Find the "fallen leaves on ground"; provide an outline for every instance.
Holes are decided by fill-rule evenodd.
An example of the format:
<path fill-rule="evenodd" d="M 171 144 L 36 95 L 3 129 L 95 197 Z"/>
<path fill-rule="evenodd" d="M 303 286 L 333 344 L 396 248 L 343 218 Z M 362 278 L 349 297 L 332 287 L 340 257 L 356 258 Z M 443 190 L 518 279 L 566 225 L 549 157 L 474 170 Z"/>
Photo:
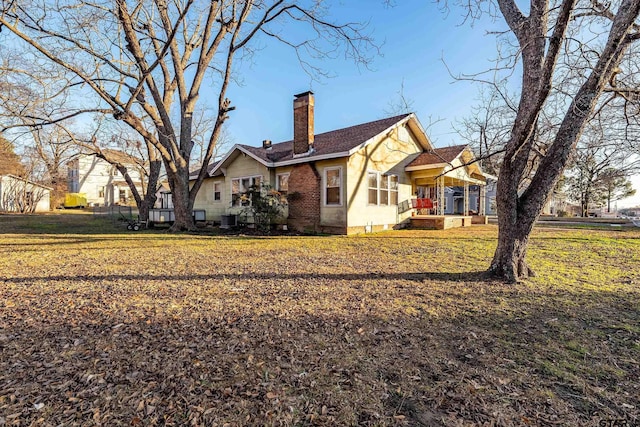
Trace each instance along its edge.
<path fill-rule="evenodd" d="M 123 233 L 119 231 L 76 234 L 72 228 L 48 227 L 48 235 L 31 234 L 15 228 L 3 216 L 0 234 L 0 425 L 246 426 L 250 425 L 297 426 L 426 426 L 597 425 L 602 420 L 622 419 L 637 423 L 640 415 L 640 271 L 640 233 L 627 231 L 536 231 L 529 257 L 539 276 L 527 282 L 509 286 L 483 277 L 495 246 L 496 228 L 487 226 L 441 232 L 399 231 L 356 237 L 241 237 L 168 234 L 164 232 Z M 83 230 L 91 230 L 91 217 L 81 217 Z"/>

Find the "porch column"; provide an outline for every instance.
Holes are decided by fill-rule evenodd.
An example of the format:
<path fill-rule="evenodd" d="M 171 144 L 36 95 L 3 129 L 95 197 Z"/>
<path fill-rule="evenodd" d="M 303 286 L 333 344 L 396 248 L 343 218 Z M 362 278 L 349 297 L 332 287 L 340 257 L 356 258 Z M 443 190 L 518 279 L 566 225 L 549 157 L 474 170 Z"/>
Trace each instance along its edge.
<path fill-rule="evenodd" d="M 479 215 L 483 215 L 482 216 L 486 215 L 486 186 L 484 185 L 480 185 L 479 188 Z"/>
<path fill-rule="evenodd" d="M 445 199 L 445 195 L 444 176 L 442 176 L 437 179 L 438 201 L 437 214 L 439 215 L 443 215 L 445 214 L 444 207 Z"/>
<path fill-rule="evenodd" d="M 469 214 L 469 185 L 467 181 L 464 181 L 464 186 L 463 207 L 463 215 L 465 215 L 465 216 Z"/>

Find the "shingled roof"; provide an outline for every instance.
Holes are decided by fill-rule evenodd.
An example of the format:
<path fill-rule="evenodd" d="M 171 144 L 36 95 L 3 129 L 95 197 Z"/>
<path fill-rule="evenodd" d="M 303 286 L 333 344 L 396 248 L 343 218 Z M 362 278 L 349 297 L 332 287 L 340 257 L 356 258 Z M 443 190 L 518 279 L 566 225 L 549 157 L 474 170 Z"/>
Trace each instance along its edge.
<path fill-rule="evenodd" d="M 450 163 L 462 153 L 469 145 L 457 145 L 455 146 L 439 148 L 422 153 L 413 160 L 407 167 L 423 166 L 446 163 Z"/>
<path fill-rule="evenodd" d="M 210 176 L 210 175 L 212 171 L 213 171 L 220 161 L 216 161 L 211 163 L 207 166 L 207 175 L 204 176 Z M 200 168 L 196 168 L 198 169 L 191 170 L 189 174 L 189 179 L 192 180 L 198 179 L 197 178 L 200 172 Z"/>
<path fill-rule="evenodd" d="M 314 140 L 314 152 L 310 155 L 305 157 L 306 160 L 312 161 L 317 157 L 348 152 L 364 143 L 410 115 L 409 113 L 366 123 L 315 135 Z M 281 162 L 294 159 L 293 152 L 293 141 L 287 141 L 271 145 L 273 146 L 269 149 L 239 144 L 243 149 L 266 162 Z"/>

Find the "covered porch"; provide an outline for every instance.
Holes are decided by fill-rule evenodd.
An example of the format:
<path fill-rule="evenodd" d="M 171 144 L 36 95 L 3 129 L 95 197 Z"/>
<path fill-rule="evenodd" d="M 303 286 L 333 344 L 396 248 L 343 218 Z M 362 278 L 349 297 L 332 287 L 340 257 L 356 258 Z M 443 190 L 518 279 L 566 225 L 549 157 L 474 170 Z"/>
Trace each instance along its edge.
<path fill-rule="evenodd" d="M 440 150 L 454 151 L 448 155 L 454 158 L 448 159 L 439 153 L 423 153 L 405 168 L 410 178 L 412 186 L 412 191 L 415 197 L 412 201 L 412 215 L 410 219 L 411 228 L 446 229 L 460 227 L 467 227 L 473 224 L 487 224 L 486 207 L 486 179 L 478 164 L 470 163 L 474 158 L 467 146 L 458 146 Z"/>

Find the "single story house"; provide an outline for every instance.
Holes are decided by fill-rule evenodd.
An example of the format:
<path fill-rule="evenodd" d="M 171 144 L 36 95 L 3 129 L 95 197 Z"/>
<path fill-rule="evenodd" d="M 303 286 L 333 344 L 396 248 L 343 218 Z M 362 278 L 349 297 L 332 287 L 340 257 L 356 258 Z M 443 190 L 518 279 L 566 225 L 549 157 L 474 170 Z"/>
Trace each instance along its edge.
<path fill-rule="evenodd" d="M 294 125 L 293 140 L 275 144 L 265 139 L 261 147 L 237 144 L 219 161 L 208 166 L 208 174 L 195 200 L 194 209 L 205 209 L 207 219 L 217 221 L 224 215 L 237 214 L 244 210 L 241 195 L 252 186 L 266 184 L 287 196 L 288 206 L 285 214 L 287 226 L 293 230 L 346 234 L 374 231 L 407 226 L 416 216 L 443 216 L 448 213 L 456 213 L 469 218 L 458 225 L 471 224 L 471 211 L 484 216 L 486 205 L 485 187 L 487 180 L 467 145 L 435 149 L 414 113 L 404 114 L 319 134 L 314 133 L 314 97 L 312 91 L 295 95 L 293 106 Z M 475 188 L 478 200 L 470 206 L 470 188 Z M 460 188 L 460 198 L 455 192 Z"/>
<path fill-rule="evenodd" d="M 7 212 L 29 213 L 40 212 L 48 212 L 50 209 L 51 194 L 52 188 L 24 179 L 14 175 L 6 174 L 8 175 L 0 175 L 0 211 Z"/>

